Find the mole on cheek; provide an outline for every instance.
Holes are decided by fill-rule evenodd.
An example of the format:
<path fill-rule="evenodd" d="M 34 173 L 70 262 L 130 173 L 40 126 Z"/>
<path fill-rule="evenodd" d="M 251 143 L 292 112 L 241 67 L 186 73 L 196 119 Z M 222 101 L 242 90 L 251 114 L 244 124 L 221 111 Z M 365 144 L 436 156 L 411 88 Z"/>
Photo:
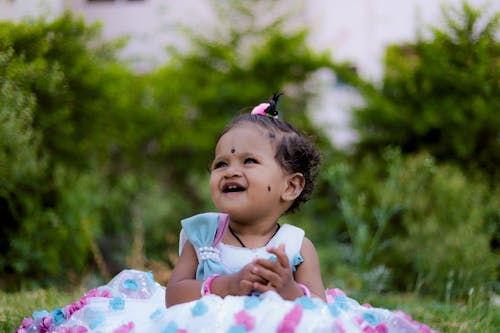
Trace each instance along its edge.
<path fill-rule="evenodd" d="M 231 153 L 235 153 L 235 148 L 231 148 Z"/>
<path fill-rule="evenodd" d="M 267 189 L 268 189 L 268 192 L 271 192 L 271 187 L 269 185 Z"/>

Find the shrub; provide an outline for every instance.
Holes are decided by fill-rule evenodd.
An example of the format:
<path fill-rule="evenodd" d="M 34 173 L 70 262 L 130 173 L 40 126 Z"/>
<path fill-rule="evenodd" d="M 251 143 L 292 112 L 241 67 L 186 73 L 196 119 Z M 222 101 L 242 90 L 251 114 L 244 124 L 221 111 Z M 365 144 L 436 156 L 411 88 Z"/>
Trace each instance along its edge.
<path fill-rule="evenodd" d="M 110 120 L 115 112 L 120 111 L 115 94 L 120 81 L 126 82 L 128 73 L 125 67 L 115 62 L 113 55 L 115 47 L 114 43 L 100 44 L 98 26 L 89 27 L 67 13 L 50 23 L 40 20 L 22 22 L 17 25 L 9 22 L 0 22 L 0 210 L 2 218 L 0 265 L 2 272 L 2 285 L 19 285 L 25 277 L 42 282 L 73 272 L 79 274 L 87 267 L 92 240 L 99 235 L 101 220 L 100 210 L 105 203 L 104 195 L 107 191 L 104 172 L 109 164 L 108 154 L 117 133 Z"/>
<path fill-rule="evenodd" d="M 496 277 L 496 268 L 499 258 L 490 245 L 493 236 L 489 227 L 492 223 L 497 224 L 500 218 L 497 208 L 499 204 L 498 197 L 495 193 L 498 189 L 490 190 L 487 184 L 469 179 L 458 168 L 451 165 L 437 165 L 429 154 L 420 154 L 403 158 L 398 150 L 387 150 L 385 154 L 386 165 L 381 165 L 367 157 L 359 167 L 351 167 L 346 163 L 331 166 L 325 176 L 330 183 L 338 192 L 338 201 L 331 202 L 338 208 L 343 227 L 335 238 L 350 250 L 339 253 L 345 253 L 344 260 L 353 265 L 360 274 L 369 272 L 366 282 L 368 287 L 383 283 L 401 290 L 415 290 L 445 297 L 466 297 L 470 290 L 492 289 Z"/>

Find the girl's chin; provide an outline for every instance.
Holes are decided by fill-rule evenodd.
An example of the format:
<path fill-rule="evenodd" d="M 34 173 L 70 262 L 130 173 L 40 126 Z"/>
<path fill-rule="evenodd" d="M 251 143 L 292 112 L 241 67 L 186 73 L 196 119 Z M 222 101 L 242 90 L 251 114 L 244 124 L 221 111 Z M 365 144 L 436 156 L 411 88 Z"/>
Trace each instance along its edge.
<path fill-rule="evenodd" d="M 248 220 L 249 215 L 247 214 L 245 214 L 239 211 L 236 212 L 234 211 L 229 210 L 224 213 L 228 214 L 231 221 L 243 222 L 247 220 Z"/>

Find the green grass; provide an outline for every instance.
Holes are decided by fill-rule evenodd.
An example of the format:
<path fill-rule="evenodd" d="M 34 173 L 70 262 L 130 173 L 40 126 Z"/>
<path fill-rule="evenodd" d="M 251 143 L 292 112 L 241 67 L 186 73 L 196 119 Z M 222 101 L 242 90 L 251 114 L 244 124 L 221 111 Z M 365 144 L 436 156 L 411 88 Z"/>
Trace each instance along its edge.
<path fill-rule="evenodd" d="M 468 304 L 464 302 L 448 303 L 439 302 L 433 299 L 426 299 L 418 297 L 413 294 L 401 294 L 379 295 L 372 294 L 353 298 L 362 303 L 369 303 L 375 307 L 382 307 L 393 310 L 399 309 L 412 316 L 412 318 L 444 333 L 477 333 L 496 333 L 500 332 L 500 306 L 479 301 L 474 304 Z"/>
<path fill-rule="evenodd" d="M 50 311 L 55 308 L 64 306 L 78 299 L 85 293 L 82 288 L 78 288 L 78 290 L 70 293 L 59 291 L 55 289 L 40 289 L 33 291 L 9 293 L 0 291 L 0 332 L 13 332 L 21 323 L 24 317 L 30 317 L 33 311 L 46 310 Z"/>
<path fill-rule="evenodd" d="M 399 309 L 409 314 L 415 319 L 443 332 L 464 333 L 482 332 L 495 333 L 500 332 L 500 307 L 487 304 L 483 302 L 476 304 L 446 304 L 430 299 L 419 298 L 412 294 L 402 294 L 380 295 L 371 294 L 353 297 L 361 303 L 369 303 L 376 307 L 382 307 L 394 310 Z M 50 289 L 41 289 L 34 291 L 10 293 L 0 291 L 0 332 L 13 332 L 19 325 L 24 317 L 30 316 L 33 311 L 45 309 L 49 311 L 57 307 L 61 307 L 78 299 L 84 294 L 83 288 L 79 288 L 71 293 Z"/>

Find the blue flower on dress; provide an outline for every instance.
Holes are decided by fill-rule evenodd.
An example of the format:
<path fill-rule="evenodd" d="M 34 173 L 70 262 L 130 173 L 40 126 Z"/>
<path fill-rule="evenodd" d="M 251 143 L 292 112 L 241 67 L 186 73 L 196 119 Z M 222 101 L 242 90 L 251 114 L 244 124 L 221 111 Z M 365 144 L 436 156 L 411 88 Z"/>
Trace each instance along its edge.
<path fill-rule="evenodd" d="M 347 298 L 344 296 L 339 296 L 335 299 L 335 303 L 340 309 L 344 310 L 348 310 L 349 306 L 347 302 Z"/>
<path fill-rule="evenodd" d="M 313 302 L 311 298 L 306 296 L 303 296 L 296 299 L 295 302 L 296 303 L 302 306 L 302 308 L 309 310 L 312 309 L 316 308 L 316 304 Z"/>
<path fill-rule="evenodd" d="M 380 323 L 380 319 L 379 316 L 374 313 L 370 312 L 364 312 L 362 316 L 364 320 L 374 327 Z"/>
<path fill-rule="evenodd" d="M 247 331 L 245 326 L 243 325 L 233 325 L 229 328 L 228 333 L 246 333 Z"/>
<path fill-rule="evenodd" d="M 199 300 L 201 301 L 196 302 L 195 306 L 192 309 L 192 315 L 195 316 L 203 316 L 208 310 L 208 308 L 203 301 Z"/>
<path fill-rule="evenodd" d="M 139 286 L 136 280 L 132 279 L 126 279 L 123 283 L 123 287 L 131 291 L 137 291 L 139 287 Z"/>
<path fill-rule="evenodd" d="M 125 302 L 123 298 L 117 296 L 117 297 L 112 298 L 109 302 L 109 305 L 110 307 L 113 311 L 124 310 L 125 306 Z"/>
<path fill-rule="evenodd" d="M 170 321 L 161 331 L 161 333 L 176 333 L 178 329 L 178 328 L 177 324 L 173 321 Z"/>
<path fill-rule="evenodd" d="M 268 259 L 269 260 L 272 262 L 277 262 L 277 258 L 276 255 L 272 254 Z"/>
<path fill-rule="evenodd" d="M 328 304 L 328 308 L 330 312 L 333 317 L 338 317 L 340 315 L 341 311 L 337 305 L 335 304 Z"/>
<path fill-rule="evenodd" d="M 151 320 L 155 320 L 160 318 L 161 316 L 165 311 L 164 309 L 160 308 L 157 309 L 157 310 L 152 313 L 149 317 Z"/>
<path fill-rule="evenodd" d="M 84 314 L 84 321 L 87 322 L 90 329 L 94 329 L 95 328 L 105 321 L 104 315 L 100 313 L 97 309 L 90 308 L 86 310 Z"/>
<path fill-rule="evenodd" d="M 49 312 L 46 310 L 42 310 L 40 311 L 34 311 L 32 314 L 33 319 L 39 319 L 45 317 L 49 315 Z"/>
<path fill-rule="evenodd" d="M 259 297 L 255 296 L 248 296 L 250 297 L 246 297 L 244 301 L 244 308 L 248 310 L 256 307 L 260 304 L 261 300 Z"/>
<path fill-rule="evenodd" d="M 54 324 L 57 326 L 61 324 L 65 321 L 66 317 L 64 311 L 58 307 L 51 312 L 51 315 L 54 321 Z"/>

